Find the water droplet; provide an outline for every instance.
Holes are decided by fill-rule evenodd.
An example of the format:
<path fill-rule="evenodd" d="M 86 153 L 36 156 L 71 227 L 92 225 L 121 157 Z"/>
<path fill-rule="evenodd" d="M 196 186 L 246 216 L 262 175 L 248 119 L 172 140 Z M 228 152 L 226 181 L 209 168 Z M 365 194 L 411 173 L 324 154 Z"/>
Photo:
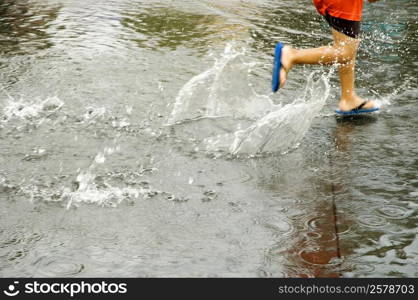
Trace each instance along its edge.
<path fill-rule="evenodd" d="M 105 157 L 103 153 L 101 152 L 100 152 L 96 155 L 95 160 L 95 162 L 99 164 L 103 164 L 105 161 Z"/>

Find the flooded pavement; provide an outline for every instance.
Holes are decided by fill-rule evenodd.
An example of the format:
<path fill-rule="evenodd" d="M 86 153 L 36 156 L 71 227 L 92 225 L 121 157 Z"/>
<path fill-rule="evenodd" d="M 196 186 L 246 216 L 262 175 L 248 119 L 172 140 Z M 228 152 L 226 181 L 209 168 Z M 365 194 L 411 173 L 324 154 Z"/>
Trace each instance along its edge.
<path fill-rule="evenodd" d="M 365 6 L 362 42 L 357 65 L 357 86 L 360 95 L 378 100 L 383 109 L 377 114 L 363 118 L 338 119 L 334 113 L 339 95 L 337 75 L 333 68 L 303 67 L 293 69 L 285 89 L 274 95 L 270 92 L 272 49 L 278 40 L 300 47 L 318 46 L 332 41 L 327 27 L 309 1 L 228 1 L 208 0 L 202 1 L 4 0 L 0 5 L 0 277 L 168 277 L 418 277 L 418 141 L 417 25 L 418 2 L 414 0 L 383 1 Z"/>

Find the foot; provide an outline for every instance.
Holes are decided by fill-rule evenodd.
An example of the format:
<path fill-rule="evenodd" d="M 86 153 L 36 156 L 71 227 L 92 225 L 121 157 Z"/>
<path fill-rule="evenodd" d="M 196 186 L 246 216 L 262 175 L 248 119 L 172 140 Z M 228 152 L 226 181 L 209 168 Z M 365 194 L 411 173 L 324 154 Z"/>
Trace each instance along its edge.
<path fill-rule="evenodd" d="M 358 107 L 363 103 L 366 102 L 362 107 L 362 109 L 371 109 L 377 107 L 377 106 L 373 101 L 369 100 L 365 100 L 360 97 L 359 98 L 356 94 L 354 96 L 346 98 L 341 98 L 339 104 L 339 110 L 342 111 L 350 111 Z"/>
<path fill-rule="evenodd" d="M 291 69 L 293 64 L 292 61 L 292 57 L 293 49 L 289 46 L 284 46 L 282 50 L 282 54 L 281 61 L 282 67 L 280 71 L 280 87 L 283 87 L 287 79 L 287 75 L 290 70 Z"/>

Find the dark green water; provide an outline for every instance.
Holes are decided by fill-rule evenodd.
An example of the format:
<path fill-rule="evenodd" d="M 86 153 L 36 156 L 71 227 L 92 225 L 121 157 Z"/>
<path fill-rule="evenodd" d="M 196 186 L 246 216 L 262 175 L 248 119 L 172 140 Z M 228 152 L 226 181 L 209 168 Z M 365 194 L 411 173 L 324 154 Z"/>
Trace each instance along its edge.
<path fill-rule="evenodd" d="M 286 88 L 275 96 L 270 93 L 272 52 L 276 42 L 280 40 L 298 47 L 313 47 L 332 42 L 329 30 L 309 0 L 198 1 L 0 0 L 0 276 L 83 277 L 191 276 L 296 277 L 304 276 L 383 277 L 418 277 L 418 141 L 417 22 L 418 4 L 416 0 L 381 1 L 372 5 L 365 3 L 362 41 L 357 66 L 358 93 L 382 104 L 381 112 L 370 117 L 342 120 L 333 116 L 339 95 L 337 73 L 328 74 L 329 94 L 319 112 L 299 114 L 300 120 L 313 117 L 309 129 L 302 131 L 297 114 L 286 138 L 278 139 L 276 145 L 285 144 L 295 132 L 305 136 L 289 151 L 239 157 L 205 151 L 198 142 L 210 132 L 238 126 L 238 118 L 192 121 L 177 127 L 165 126 L 182 91 L 197 104 L 203 103 L 204 89 L 187 89 L 187 82 L 212 69 L 219 88 L 208 97 L 219 104 L 226 99 L 240 99 L 261 108 L 269 101 L 277 105 L 293 103 L 303 92 L 309 75 L 315 70 L 326 75 L 330 68 L 308 66 L 292 70 Z M 224 69 L 213 68 L 222 58 L 227 62 Z M 234 102 L 233 111 L 240 112 L 244 106 Z M 228 57 L 239 52 L 237 60 Z"/>

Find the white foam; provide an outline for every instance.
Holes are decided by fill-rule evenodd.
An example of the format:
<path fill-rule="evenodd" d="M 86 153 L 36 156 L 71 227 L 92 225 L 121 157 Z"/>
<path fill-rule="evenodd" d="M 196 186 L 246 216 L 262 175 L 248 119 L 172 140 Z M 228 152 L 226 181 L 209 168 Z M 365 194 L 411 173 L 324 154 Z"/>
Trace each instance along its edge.
<path fill-rule="evenodd" d="M 131 200 L 136 199 L 140 196 L 147 198 L 150 192 L 150 188 L 131 188 L 129 187 L 121 188 L 109 186 L 98 188 L 94 181 L 96 177 L 94 173 L 84 172 L 77 175 L 77 181 L 80 185 L 76 191 L 72 191 L 67 188 L 64 189 L 62 194 L 61 199 L 67 201 L 67 209 L 73 206 L 76 206 L 81 203 L 90 204 L 106 207 L 115 207 L 120 204 L 124 200 Z"/>
<path fill-rule="evenodd" d="M 106 108 L 104 107 L 103 107 L 90 106 L 86 108 L 86 112 L 83 116 L 84 123 L 90 124 L 95 123 L 97 119 L 103 119 L 105 116 L 107 112 Z"/>
<path fill-rule="evenodd" d="M 97 176 L 97 168 L 106 162 L 108 156 L 116 153 L 120 151 L 120 147 L 116 145 L 116 139 L 112 147 L 108 146 L 104 147 L 102 151 L 99 151 L 89 166 L 83 170 L 79 170 L 75 181 L 77 184 L 76 189 L 72 189 L 65 187 L 56 189 L 51 187 L 40 187 L 36 183 L 21 187 L 21 191 L 29 196 L 31 203 L 40 200 L 47 202 L 65 202 L 67 208 L 76 207 L 82 204 L 92 204 L 104 207 L 115 207 L 124 201 L 132 201 L 141 197 L 145 199 L 160 193 L 160 191 L 152 189 L 148 184 L 140 187 L 115 187 L 104 181 L 100 181 L 100 184 L 96 182 Z M 0 187 L 5 180 L 0 177 Z"/>
<path fill-rule="evenodd" d="M 49 97 L 45 99 L 36 98 L 32 100 L 28 100 L 23 98 L 17 100 L 11 97 L 10 96 L 3 110 L 4 117 L 3 118 L 3 122 L 7 122 L 15 119 L 22 120 L 38 120 L 40 123 L 46 117 L 56 112 L 61 109 L 64 104 L 64 102 L 55 96 L 53 97 Z"/>

